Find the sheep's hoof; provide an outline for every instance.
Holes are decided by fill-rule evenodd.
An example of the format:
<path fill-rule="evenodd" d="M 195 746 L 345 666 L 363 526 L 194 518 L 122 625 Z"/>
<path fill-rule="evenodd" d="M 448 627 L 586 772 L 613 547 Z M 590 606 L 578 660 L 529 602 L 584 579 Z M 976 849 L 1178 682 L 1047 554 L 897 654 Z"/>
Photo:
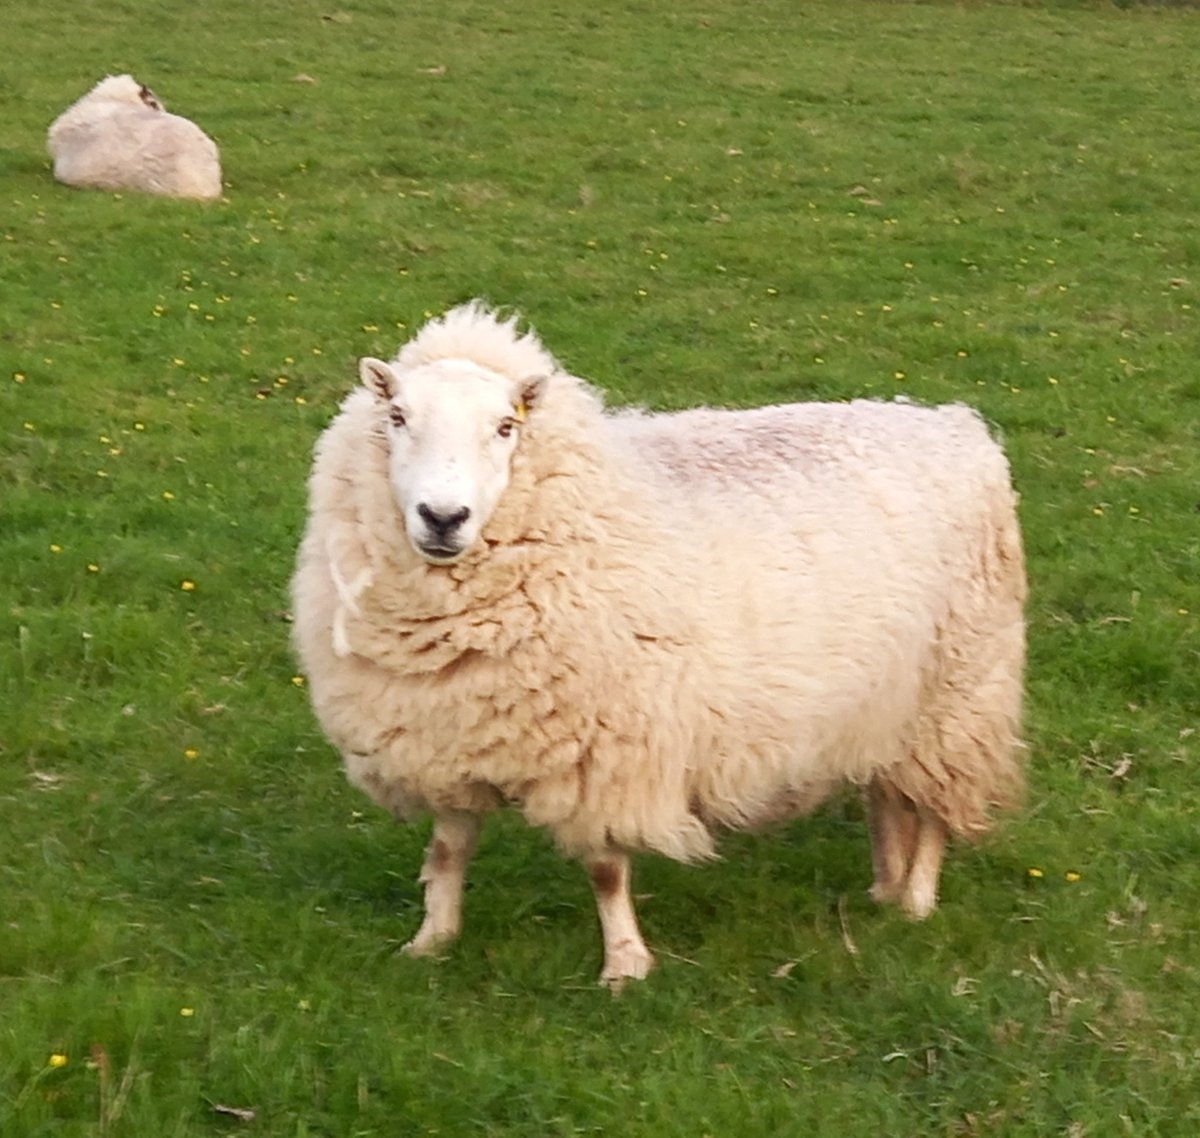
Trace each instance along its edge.
<path fill-rule="evenodd" d="M 644 945 L 631 942 L 625 942 L 606 953 L 605 962 L 599 981 L 600 985 L 607 987 L 614 996 L 620 995 L 629 980 L 643 980 L 655 965 L 654 957 Z"/>
<path fill-rule="evenodd" d="M 870 899 L 878 904 L 894 903 L 900 901 L 904 888 L 904 881 L 887 881 L 877 880 L 869 890 Z"/>
<path fill-rule="evenodd" d="M 400 948 L 403 954 L 414 957 L 432 957 L 442 955 L 449 946 L 456 938 L 457 934 L 452 932 L 429 930 L 422 927 L 414 937 Z"/>
<path fill-rule="evenodd" d="M 900 905 L 905 914 L 914 921 L 920 921 L 929 917 L 935 910 L 937 906 L 937 894 L 932 890 L 920 890 L 908 889 L 900 899 Z"/>

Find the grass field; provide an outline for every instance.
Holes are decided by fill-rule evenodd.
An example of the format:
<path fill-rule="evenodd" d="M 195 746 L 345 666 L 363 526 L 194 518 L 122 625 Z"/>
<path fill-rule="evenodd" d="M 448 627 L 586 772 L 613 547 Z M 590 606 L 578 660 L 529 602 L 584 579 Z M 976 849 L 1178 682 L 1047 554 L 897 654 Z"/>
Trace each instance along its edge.
<path fill-rule="evenodd" d="M 368 0 L 168 4 L 51 0 L 1 9 L 0 206 L 0 1135 L 159 1138 L 235 1133 L 297 1136 L 616 1135 L 631 1138 L 1195 1135 L 1200 1129 L 1200 835 L 1195 778 L 1200 707 L 1200 68 L 1200 12 L 1174 6 L 761 0 L 597 5 L 445 1 L 413 11 Z M 617 1001 L 594 985 L 601 947 L 585 875 L 514 818 L 491 822 L 473 872 L 464 938 L 443 962 L 410 961 L 396 951 L 416 927 L 422 827 L 399 828 L 344 784 L 338 759 L 317 731 L 288 646 L 287 593 L 312 442 L 353 382 L 357 356 L 390 354 L 425 316 L 476 294 L 523 311 L 563 363 L 624 401 L 667 407 L 901 394 L 977 405 L 1004 435 L 1022 497 L 1031 580 L 1028 805 L 987 843 L 951 853 L 939 913 L 921 926 L 871 906 L 863 811 L 850 795 L 775 836 L 728 839 L 721 863 L 693 869 L 646 857 L 637 864 L 641 916 L 662 967 Z M 52 181 L 43 145 L 48 122 L 105 73 L 129 70 L 220 141 L 228 195 L 210 206 L 67 189 Z"/>

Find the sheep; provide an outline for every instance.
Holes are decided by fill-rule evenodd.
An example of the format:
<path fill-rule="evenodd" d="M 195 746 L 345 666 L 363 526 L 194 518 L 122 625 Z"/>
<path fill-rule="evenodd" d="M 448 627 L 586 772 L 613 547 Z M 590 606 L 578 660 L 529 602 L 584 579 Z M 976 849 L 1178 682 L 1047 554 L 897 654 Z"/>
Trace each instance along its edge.
<path fill-rule="evenodd" d="M 976 837 L 1021 793 L 1024 749 L 1018 738 L 1025 642 L 1023 554 L 1007 460 L 978 415 L 967 407 L 867 401 L 657 413 L 605 410 L 600 392 L 562 370 L 535 335 L 475 301 L 426 324 L 392 362 L 363 358 L 361 381 L 315 446 L 307 521 L 292 583 L 294 641 L 319 723 L 342 754 L 349 780 L 401 819 L 432 811 L 433 829 L 421 872 L 426 913 L 406 952 L 434 955 L 460 933 L 464 875 L 486 813 L 509 804 L 584 863 L 595 894 L 605 953 L 600 982 L 617 990 L 653 967 L 630 897 L 630 853 L 645 850 L 688 861 L 713 857 L 716 834 L 803 815 L 845 783 L 864 787 L 874 872 L 873 897 L 922 918 L 934 910 L 946 836 Z"/>
<path fill-rule="evenodd" d="M 221 173 L 216 143 L 191 121 L 167 112 L 154 93 L 127 74 L 107 77 L 58 117 L 48 130 L 48 145 L 56 179 L 70 186 L 111 190 L 133 190 L 183 198 L 211 200 L 221 196 Z"/>

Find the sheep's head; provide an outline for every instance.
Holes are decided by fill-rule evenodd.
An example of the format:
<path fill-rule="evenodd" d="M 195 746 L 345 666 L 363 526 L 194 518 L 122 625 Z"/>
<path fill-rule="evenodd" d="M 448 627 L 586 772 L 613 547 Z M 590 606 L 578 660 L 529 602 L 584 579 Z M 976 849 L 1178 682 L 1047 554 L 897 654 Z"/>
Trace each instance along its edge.
<path fill-rule="evenodd" d="M 460 559 L 478 542 L 509 481 L 512 459 L 525 421 L 540 399 L 545 377 L 514 379 L 467 360 L 442 358 L 411 369 L 400 368 L 370 357 L 359 362 L 362 382 L 386 406 L 390 484 L 410 542 L 420 557 L 433 565 L 449 565 Z"/>
<path fill-rule="evenodd" d="M 163 104 L 151 89 L 144 85 L 140 85 L 138 94 L 141 102 L 148 107 L 156 111 L 162 112 L 166 109 Z"/>
<path fill-rule="evenodd" d="M 127 73 L 116 76 L 108 76 L 97 84 L 82 101 L 112 101 L 147 107 L 157 111 L 164 111 L 165 107 L 152 90 Z"/>

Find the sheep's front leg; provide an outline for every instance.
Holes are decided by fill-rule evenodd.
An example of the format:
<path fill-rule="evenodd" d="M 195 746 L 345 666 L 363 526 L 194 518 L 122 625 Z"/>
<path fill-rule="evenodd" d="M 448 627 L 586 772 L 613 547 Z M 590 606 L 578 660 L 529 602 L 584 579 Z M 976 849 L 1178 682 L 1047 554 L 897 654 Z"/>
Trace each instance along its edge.
<path fill-rule="evenodd" d="M 654 965 L 654 958 L 645 944 L 640 933 L 630 890 L 630 858 L 624 853 L 611 850 L 585 857 L 584 862 L 593 886 L 602 931 L 604 948 L 604 963 L 599 982 L 618 994 L 629 979 L 643 979 Z"/>
<path fill-rule="evenodd" d="M 424 919 L 416 935 L 402 948 L 405 953 L 415 956 L 432 955 L 458 936 L 462 926 L 462 901 L 465 873 L 477 843 L 482 821 L 479 815 L 463 812 L 437 813 L 419 880 L 425 887 L 424 899 L 425 909 Z"/>

